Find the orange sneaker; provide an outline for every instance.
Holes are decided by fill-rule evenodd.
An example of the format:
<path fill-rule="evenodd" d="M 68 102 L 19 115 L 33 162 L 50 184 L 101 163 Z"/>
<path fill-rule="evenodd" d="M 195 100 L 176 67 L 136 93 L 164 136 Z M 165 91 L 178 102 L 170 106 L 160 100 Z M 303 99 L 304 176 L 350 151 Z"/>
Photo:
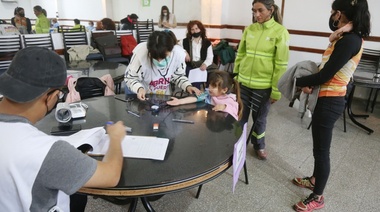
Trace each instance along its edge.
<path fill-rule="evenodd" d="M 305 177 L 303 178 L 295 178 L 292 180 L 293 184 L 294 184 L 298 186 L 303 188 L 307 188 L 313 191 L 314 187 L 314 185 L 311 181 L 311 177 Z"/>
<path fill-rule="evenodd" d="M 309 197 L 299 202 L 293 206 L 293 209 L 298 212 L 312 212 L 312 211 L 320 209 L 324 207 L 324 197 L 321 195 L 319 196 L 313 193 L 311 193 Z"/>

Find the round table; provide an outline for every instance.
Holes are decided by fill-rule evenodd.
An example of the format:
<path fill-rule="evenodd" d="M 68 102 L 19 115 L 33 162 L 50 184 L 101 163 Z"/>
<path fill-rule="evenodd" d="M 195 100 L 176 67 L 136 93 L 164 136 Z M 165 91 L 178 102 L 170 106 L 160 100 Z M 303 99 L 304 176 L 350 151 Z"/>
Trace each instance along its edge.
<path fill-rule="evenodd" d="M 170 99 L 170 96 L 155 95 L 149 96 L 149 100 L 144 102 L 137 100 L 135 95 L 118 95 L 114 97 L 100 97 L 83 100 L 89 107 L 86 118 L 81 120 L 74 120 L 72 124 L 81 124 L 82 129 L 104 126 L 107 121 L 114 121 L 123 120 L 125 125 L 132 128 L 132 135 L 153 136 L 168 138 L 169 142 L 164 161 L 129 158 L 124 158 L 123 170 L 118 186 L 111 188 L 81 188 L 79 192 L 93 195 L 122 197 L 141 197 L 146 209 L 150 211 L 151 206 L 145 197 L 166 194 L 199 186 L 217 177 L 230 167 L 235 143 L 240 138 L 242 130 L 240 124 L 231 116 L 226 113 L 213 111 L 212 106 L 202 102 L 172 107 L 166 105 L 166 100 Z M 53 112 L 37 124 L 38 128 L 49 134 L 51 128 L 58 125 Z M 189 120 L 195 123 L 189 123 L 173 122 L 173 119 Z M 159 111 L 151 110 L 152 104 L 160 107 Z M 159 123 L 159 128 L 156 132 L 153 128 L 154 123 Z M 103 157 L 93 157 L 101 161 Z M 139 117 L 133 115 L 138 113 Z"/>

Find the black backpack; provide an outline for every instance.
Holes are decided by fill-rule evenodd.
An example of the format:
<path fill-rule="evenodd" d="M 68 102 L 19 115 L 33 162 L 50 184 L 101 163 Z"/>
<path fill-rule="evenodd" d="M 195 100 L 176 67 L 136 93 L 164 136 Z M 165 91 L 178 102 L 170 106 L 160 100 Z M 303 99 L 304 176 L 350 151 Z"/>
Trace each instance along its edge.
<path fill-rule="evenodd" d="M 102 82 L 99 78 L 93 77 L 81 77 L 77 80 L 75 88 L 79 92 L 81 99 L 83 99 L 100 96 L 104 96 L 106 84 Z"/>

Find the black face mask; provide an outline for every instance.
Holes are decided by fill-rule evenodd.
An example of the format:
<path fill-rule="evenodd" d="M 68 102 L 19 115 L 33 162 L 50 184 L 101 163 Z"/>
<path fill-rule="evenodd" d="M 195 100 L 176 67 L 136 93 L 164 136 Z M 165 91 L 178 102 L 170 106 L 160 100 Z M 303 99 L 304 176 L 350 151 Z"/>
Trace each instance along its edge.
<path fill-rule="evenodd" d="M 198 33 L 194 33 L 193 32 L 192 37 L 196 38 L 200 37 L 201 33 L 202 32 L 196 32 Z"/>
<path fill-rule="evenodd" d="M 21 17 L 24 17 L 26 15 L 23 13 L 19 13 L 20 18 Z"/>
<path fill-rule="evenodd" d="M 329 19 L 329 27 L 332 31 L 336 31 L 338 28 L 339 20 L 335 20 L 334 22 L 333 17 L 336 13 L 336 12 L 332 14 Z"/>

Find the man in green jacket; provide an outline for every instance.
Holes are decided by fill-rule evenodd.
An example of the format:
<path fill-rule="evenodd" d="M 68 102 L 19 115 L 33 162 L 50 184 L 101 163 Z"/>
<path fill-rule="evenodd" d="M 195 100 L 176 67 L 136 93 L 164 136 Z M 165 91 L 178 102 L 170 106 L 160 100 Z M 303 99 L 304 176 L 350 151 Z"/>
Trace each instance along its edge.
<path fill-rule="evenodd" d="M 38 5 L 37 5 L 32 9 L 34 9 L 34 13 L 36 16 L 37 17 L 35 25 L 35 32 L 38 34 L 45 33 L 49 33 L 50 26 L 50 22 L 44 14 L 43 11 L 42 7 Z"/>

